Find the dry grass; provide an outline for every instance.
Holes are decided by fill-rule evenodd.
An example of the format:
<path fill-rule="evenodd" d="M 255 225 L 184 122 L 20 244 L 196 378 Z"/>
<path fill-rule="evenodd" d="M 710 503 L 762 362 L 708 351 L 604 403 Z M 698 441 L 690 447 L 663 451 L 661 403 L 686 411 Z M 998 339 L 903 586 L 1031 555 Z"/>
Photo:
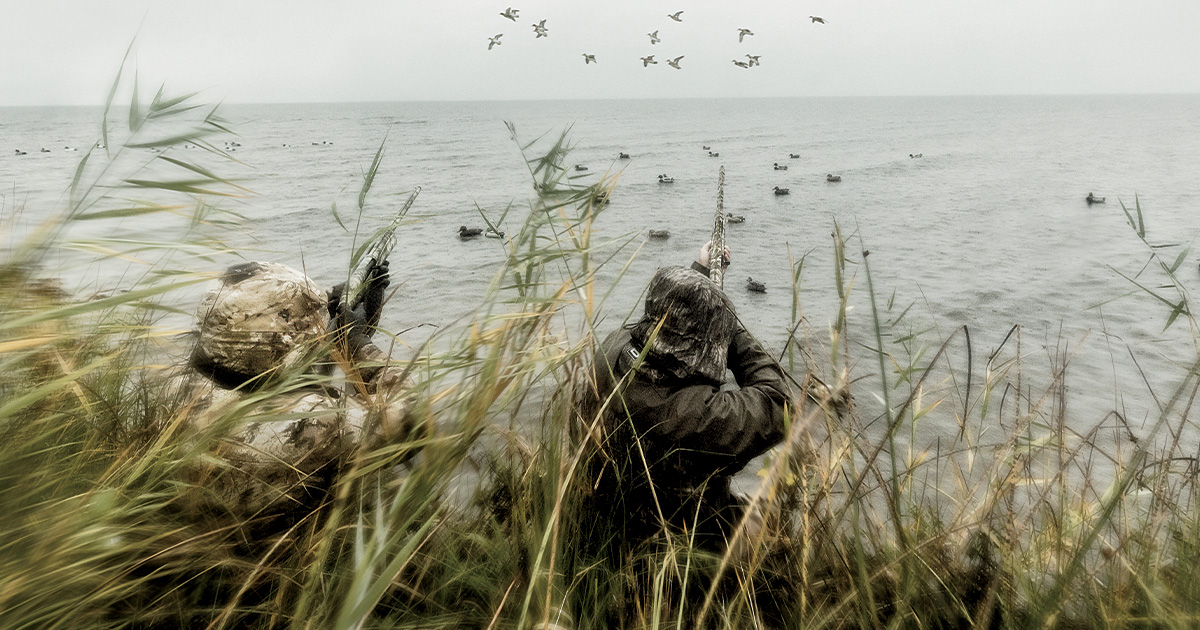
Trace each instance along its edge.
<path fill-rule="evenodd" d="M 1200 610 L 1196 455 L 1187 448 L 1198 365 L 1185 366 L 1164 389 L 1155 426 L 1135 441 L 1100 439 L 1125 422 L 1117 413 L 1083 423 L 1065 415 L 1069 353 L 1054 354 L 1049 383 L 1023 381 L 1020 329 L 986 358 L 974 356 L 966 328 L 932 341 L 907 308 L 877 303 L 866 326 L 874 338 L 853 339 L 848 297 L 862 282 L 875 303 L 866 256 L 849 253 L 856 236 L 835 231 L 836 271 L 830 291 L 844 308 L 828 334 L 809 330 L 798 295 L 805 260 L 794 263 L 795 299 L 785 366 L 809 394 L 794 414 L 788 440 L 766 458 L 760 499 L 783 506 L 779 534 L 748 567 L 697 552 L 683 539 L 614 564 L 581 552 L 579 497 L 582 455 L 571 440 L 576 388 L 585 386 L 596 311 L 608 289 L 595 284 L 597 268 L 626 261 L 629 242 L 595 243 L 591 232 L 617 176 L 583 187 L 568 177 L 566 136 L 523 146 L 538 194 L 475 316 L 441 332 L 437 352 L 421 351 L 411 358 L 420 430 L 411 440 L 367 456 L 343 475 L 331 504 L 281 537 L 246 545 L 227 532 L 180 518 L 180 467 L 203 455 L 204 447 L 175 440 L 180 412 L 162 398 L 146 365 L 159 363 L 160 317 L 175 291 L 201 280 L 220 252 L 219 223 L 237 218 L 218 212 L 215 196 L 241 193 L 241 186 L 163 153 L 123 175 L 123 152 L 200 142 L 225 130 L 215 110 L 197 115 L 190 97 L 138 103 L 135 89 L 126 139 L 103 138 L 117 152 L 84 155 L 66 211 L 0 261 L 0 574 L 0 625 L 11 628 L 226 627 L 382 628 L 675 627 L 1194 627 Z M 39 272 L 39 261 L 64 249 L 152 259 L 129 292 L 86 300 L 63 292 Z M 181 233 L 176 241 L 130 243 L 72 242 L 64 230 L 75 222 L 143 214 L 178 215 Z M 1145 287 L 1176 287 L 1152 292 L 1171 309 L 1170 320 L 1192 316 L 1163 248 L 1147 247 L 1152 265 L 1130 278 Z M 953 419 L 960 431 L 928 447 L 917 444 L 918 425 L 935 417 Z M 112 183 L 155 201 L 114 202 Z M 472 498 L 461 500 L 464 473 L 479 474 Z M 1128 212 L 1137 237 L 1146 240 L 1140 206 Z"/>

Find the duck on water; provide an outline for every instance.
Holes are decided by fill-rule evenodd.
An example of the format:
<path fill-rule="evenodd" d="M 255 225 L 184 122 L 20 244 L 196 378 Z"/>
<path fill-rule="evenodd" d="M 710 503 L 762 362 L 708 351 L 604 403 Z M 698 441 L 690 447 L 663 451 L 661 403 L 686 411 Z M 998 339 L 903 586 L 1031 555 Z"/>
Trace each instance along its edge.
<path fill-rule="evenodd" d="M 1105 197 L 1100 196 L 1096 196 L 1090 191 L 1085 199 L 1089 205 L 1095 203 L 1105 203 Z"/>
<path fill-rule="evenodd" d="M 483 228 L 468 228 L 464 225 L 458 229 L 458 235 L 461 240 L 468 240 L 480 236 L 483 232 Z"/>

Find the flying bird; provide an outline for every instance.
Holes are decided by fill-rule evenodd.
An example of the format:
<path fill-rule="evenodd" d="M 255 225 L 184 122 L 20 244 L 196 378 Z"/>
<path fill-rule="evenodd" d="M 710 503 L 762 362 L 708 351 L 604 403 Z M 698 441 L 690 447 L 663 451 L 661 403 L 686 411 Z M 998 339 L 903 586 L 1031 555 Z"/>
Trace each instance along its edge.
<path fill-rule="evenodd" d="M 585 66 L 589 63 L 597 63 L 593 54 L 582 53 L 585 61 Z"/>
<path fill-rule="evenodd" d="M 755 34 L 751 30 L 743 28 L 739 28 L 738 31 L 739 43 L 741 43 L 746 35 L 750 35 L 752 36 Z"/>
<path fill-rule="evenodd" d="M 675 58 L 667 61 L 668 65 L 676 69 L 681 69 L 678 62 L 685 56 L 680 56 Z"/>
<path fill-rule="evenodd" d="M 680 10 L 673 14 L 668 14 L 668 17 L 677 22 L 681 22 L 682 20 L 680 16 L 684 11 Z"/>
<path fill-rule="evenodd" d="M 643 62 L 643 66 L 646 67 L 651 64 L 657 64 L 658 62 L 654 60 L 654 54 L 646 57 L 640 57 Z"/>
<path fill-rule="evenodd" d="M 739 67 L 744 68 L 748 68 L 751 66 L 749 66 L 748 62 L 744 62 L 737 60 L 733 60 L 733 63 Z"/>
<path fill-rule="evenodd" d="M 499 45 L 503 42 L 499 41 L 503 34 L 496 34 L 494 37 L 489 38 L 488 50 L 491 50 L 495 45 Z"/>
<path fill-rule="evenodd" d="M 651 40 L 650 44 L 656 44 L 661 40 L 658 36 L 658 30 L 647 34 Z"/>
<path fill-rule="evenodd" d="M 545 26 L 545 18 L 538 23 L 531 26 L 535 29 L 534 30 L 537 38 L 547 37 L 547 30 Z"/>
<path fill-rule="evenodd" d="M 758 61 L 761 55 L 754 55 L 746 54 L 745 56 L 749 59 L 748 63 L 749 67 L 757 66 L 762 64 Z"/>
<path fill-rule="evenodd" d="M 811 15 L 809 16 L 812 21 L 812 23 L 819 23 L 824 24 L 826 23 L 824 19 L 820 17 Z"/>
<path fill-rule="evenodd" d="M 519 10 L 508 7 L 504 12 L 500 13 L 500 15 L 511 20 L 515 22 L 519 16 Z"/>

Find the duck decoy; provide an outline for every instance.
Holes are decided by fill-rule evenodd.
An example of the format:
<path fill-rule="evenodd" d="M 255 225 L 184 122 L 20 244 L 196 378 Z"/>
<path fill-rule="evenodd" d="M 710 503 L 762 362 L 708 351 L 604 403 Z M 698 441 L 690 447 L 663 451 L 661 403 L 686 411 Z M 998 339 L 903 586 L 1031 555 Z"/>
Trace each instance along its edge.
<path fill-rule="evenodd" d="M 788 195 L 791 191 L 787 188 L 783 188 L 776 186 L 773 189 L 775 195 Z"/>
<path fill-rule="evenodd" d="M 781 165 L 777 163 L 774 163 L 774 170 L 787 170 L 789 166 L 785 165 Z"/>
<path fill-rule="evenodd" d="M 505 234 L 503 231 L 498 231 L 491 227 L 488 227 L 484 232 L 484 236 L 490 238 L 504 238 Z"/>
<path fill-rule="evenodd" d="M 715 152 L 709 151 L 708 156 L 711 157 L 719 157 L 719 152 Z"/>
<path fill-rule="evenodd" d="M 799 154 L 791 153 L 789 153 L 789 158 L 792 159 L 797 159 L 801 156 Z"/>
<path fill-rule="evenodd" d="M 630 159 L 630 154 L 624 152 L 620 152 L 619 155 L 619 159 Z"/>
<path fill-rule="evenodd" d="M 753 280 L 753 277 L 748 277 L 747 280 L 746 287 L 748 291 L 760 293 L 765 293 L 766 289 L 765 284 L 761 282 Z"/>
<path fill-rule="evenodd" d="M 649 237 L 657 239 L 664 239 L 669 238 L 670 234 L 669 230 L 665 229 L 649 229 Z"/>
<path fill-rule="evenodd" d="M 575 171 L 587 171 L 589 167 L 579 165 L 575 165 L 574 168 Z"/>
<path fill-rule="evenodd" d="M 674 183 L 674 178 L 664 174 L 659 174 L 658 179 L 659 183 L 666 184 L 670 184 Z"/>
<path fill-rule="evenodd" d="M 840 182 L 842 178 L 841 179 L 841 175 L 827 174 L 827 182 Z"/>
<path fill-rule="evenodd" d="M 742 215 L 735 215 L 731 213 L 726 213 L 726 221 L 729 223 L 741 223 L 745 222 L 745 217 Z"/>
<path fill-rule="evenodd" d="M 712 146 L 702 145 L 702 150 L 709 150 L 712 148 L 710 147 Z"/>
<path fill-rule="evenodd" d="M 464 225 L 459 227 L 458 234 L 459 238 L 463 240 L 471 239 L 480 236 L 483 232 L 483 228 L 468 228 Z"/>

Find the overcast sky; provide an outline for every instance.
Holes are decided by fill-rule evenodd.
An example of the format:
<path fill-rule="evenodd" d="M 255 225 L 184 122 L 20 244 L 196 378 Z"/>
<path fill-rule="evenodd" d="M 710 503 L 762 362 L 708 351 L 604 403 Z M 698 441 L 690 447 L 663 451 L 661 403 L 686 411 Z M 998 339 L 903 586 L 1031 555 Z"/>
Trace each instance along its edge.
<path fill-rule="evenodd" d="M 0 105 L 102 104 L 127 46 L 134 41 L 133 61 L 145 91 L 165 83 L 170 94 L 201 90 L 206 98 L 231 102 L 289 102 L 777 96 L 1134 93 L 1200 93 L 1200 0 L 675 0 L 510 0 L 520 17 L 515 23 L 501 16 L 509 0 L 0 0 Z M 761 66 L 743 70 L 731 62 L 760 54 Z M 536 40 L 532 24 L 544 19 L 548 36 Z M 660 64 L 644 67 L 640 57 L 653 54 Z M 488 39 L 501 32 L 501 44 L 489 50 Z M 683 54 L 678 71 L 664 62 Z M 653 46 L 647 34 L 657 29 L 661 41 Z M 583 52 L 595 55 L 596 64 L 584 64 Z M 754 32 L 738 43 L 738 28 Z M 808 15 L 823 16 L 826 24 L 813 24 Z M 682 9 L 681 23 L 666 17 Z"/>

